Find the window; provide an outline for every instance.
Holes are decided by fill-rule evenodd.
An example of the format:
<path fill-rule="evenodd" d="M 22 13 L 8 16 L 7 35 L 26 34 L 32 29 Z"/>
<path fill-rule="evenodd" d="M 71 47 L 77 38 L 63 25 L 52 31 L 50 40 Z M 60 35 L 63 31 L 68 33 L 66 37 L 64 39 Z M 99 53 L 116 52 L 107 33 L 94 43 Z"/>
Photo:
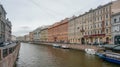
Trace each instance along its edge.
<path fill-rule="evenodd" d="M 108 18 L 108 14 L 106 14 L 106 18 Z"/>
<path fill-rule="evenodd" d="M 93 26 L 96 28 L 96 25 Z"/>
<path fill-rule="evenodd" d="M 106 20 L 106 26 L 108 26 L 108 22 Z"/>
<path fill-rule="evenodd" d="M 114 23 L 118 22 L 117 21 L 117 19 L 114 19 Z"/>
<path fill-rule="evenodd" d="M 114 27 L 114 32 L 119 31 L 119 26 L 118 25 Z"/>
<path fill-rule="evenodd" d="M 99 35 L 99 31 L 98 29 L 98 33 Z"/>
<path fill-rule="evenodd" d="M 108 29 L 106 29 L 106 33 L 108 33 Z"/>
<path fill-rule="evenodd" d="M 119 18 L 119 23 L 120 21 L 120 16 Z"/>
<path fill-rule="evenodd" d="M 96 35 L 96 30 L 95 33 Z"/>
<path fill-rule="evenodd" d="M 99 27 L 102 27 L 101 24 L 102 23 L 99 23 Z"/>
<path fill-rule="evenodd" d="M 120 30 L 120 24 L 119 26 L 119 32 Z"/>
<path fill-rule="evenodd" d="M 101 30 L 99 30 L 99 34 L 101 34 Z"/>

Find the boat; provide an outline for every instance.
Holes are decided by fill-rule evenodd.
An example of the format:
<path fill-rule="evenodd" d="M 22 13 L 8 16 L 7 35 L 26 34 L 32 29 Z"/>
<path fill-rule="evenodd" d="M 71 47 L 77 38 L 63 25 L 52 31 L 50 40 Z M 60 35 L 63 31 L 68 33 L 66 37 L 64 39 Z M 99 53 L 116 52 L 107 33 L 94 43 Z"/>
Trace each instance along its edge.
<path fill-rule="evenodd" d="M 58 48 L 62 47 L 61 46 L 57 44 L 53 44 L 53 47 Z"/>
<path fill-rule="evenodd" d="M 70 48 L 66 45 L 62 45 L 61 48 L 65 49 L 69 49 Z"/>
<path fill-rule="evenodd" d="M 89 54 L 93 55 L 97 52 L 93 49 L 86 48 L 85 51 L 88 55 Z"/>
<path fill-rule="evenodd" d="M 119 53 L 109 52 L 104 52 L 102 53 L 97 53 L 98 56 L 104 60 L 114 63 L 120 64 L 120 54 Z"/>

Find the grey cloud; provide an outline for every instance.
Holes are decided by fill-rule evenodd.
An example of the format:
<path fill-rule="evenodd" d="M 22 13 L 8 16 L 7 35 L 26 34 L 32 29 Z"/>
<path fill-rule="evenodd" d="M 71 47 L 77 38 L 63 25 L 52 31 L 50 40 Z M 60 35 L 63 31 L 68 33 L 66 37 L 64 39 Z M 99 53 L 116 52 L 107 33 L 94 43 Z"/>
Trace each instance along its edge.
<path fill-rule="evenodd" d="M 91 8 L 96 8 L 98 5 L 103 4 L 104 4 L 111 1 L 112 0 L 2 0 L 1 2 L 5 8 L 6 12 L 7 12 L 7 16 L 11 21 L 13 25 L 13 34 L 20 35 L 24 33 L 25 34 L 30 31 L 42 25 L 49 25 L 61 20 L 66 17 L 70 17 L 75 14 L 76 15 L 78 15 L 84 12 L 89 10 Z M 34 2 L 31 2 L 32 1 Z"/>

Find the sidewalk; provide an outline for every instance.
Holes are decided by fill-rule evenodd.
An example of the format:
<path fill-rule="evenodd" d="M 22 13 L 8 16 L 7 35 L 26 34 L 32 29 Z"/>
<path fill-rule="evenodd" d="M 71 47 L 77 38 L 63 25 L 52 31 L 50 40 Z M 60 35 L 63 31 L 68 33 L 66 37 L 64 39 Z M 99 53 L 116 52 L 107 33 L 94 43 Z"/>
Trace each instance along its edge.
<path fill-rule="evenodd" d="M 90 45 L 82 45 L 78 44 L 80 45 L 76 44 L 59 44 L 60 46 L 64 45 L 71 49 L 75 49 L 84 51 L 86 48 L 93 49 L 96 51 L 97 51 L 101 48 L 96 46 Z M 57 44 L 59 43 L 40 43 L 43 44 L 50 45 Z"/>

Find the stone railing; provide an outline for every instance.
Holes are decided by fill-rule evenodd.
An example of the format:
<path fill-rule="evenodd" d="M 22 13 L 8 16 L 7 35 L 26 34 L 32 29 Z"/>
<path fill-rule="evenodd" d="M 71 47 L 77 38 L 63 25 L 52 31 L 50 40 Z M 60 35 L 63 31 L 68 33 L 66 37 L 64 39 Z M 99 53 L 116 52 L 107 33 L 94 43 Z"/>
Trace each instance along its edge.
<path fill-rule="evenodd" d="M 12 43 L 12 44 L 2 47 L 0 47 L 0 67 L 13 67 L 15 63 L 18 56 L 20 47 L 20 43 Z"/>

